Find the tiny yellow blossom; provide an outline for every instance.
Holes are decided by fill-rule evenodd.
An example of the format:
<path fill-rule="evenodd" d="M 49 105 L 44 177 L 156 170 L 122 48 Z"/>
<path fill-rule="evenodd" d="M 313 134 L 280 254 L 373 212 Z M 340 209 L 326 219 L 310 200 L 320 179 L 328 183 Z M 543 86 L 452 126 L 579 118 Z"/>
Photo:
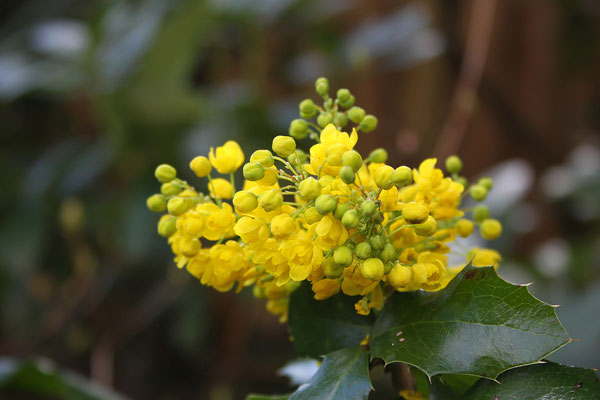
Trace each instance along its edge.
<path fill-rule="evenodd" d="M 221 174 L 228 174 L 237 170 L 244 162 L 244 155 L 238 143 L 234 141 L 227 141 L 223 146 L 217 147 L 216 151 L 211 147 L 209 154 L 209 160 L 213 167 Z"/>

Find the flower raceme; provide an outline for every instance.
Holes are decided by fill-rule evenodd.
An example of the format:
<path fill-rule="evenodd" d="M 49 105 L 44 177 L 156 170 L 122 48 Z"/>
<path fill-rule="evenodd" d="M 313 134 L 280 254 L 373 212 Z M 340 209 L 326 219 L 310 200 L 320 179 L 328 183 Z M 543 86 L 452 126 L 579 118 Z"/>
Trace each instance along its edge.
<path fill-rule="evenodd" d="M 198 177 L 207 179 L 207 191 L 201 192 L 177 177 L 175 169 L 167 164 L 159 165 L 155 174 L 161 185 L 161 193 L 152 195 L 147 201 L 148 209 L 165 213 L 158 222 L 158 233 L 169 240 L 178 268 L 185 268 L 203 284 L 222 291 L 252 286 L 255 297 L 267 299 L 267 309 L 285 321 L 287 317 L 289 296 L 304 280 L 310 283 L 317 299 L 325 299 L 339 292 L 351 296 L 360 296 L 354 307 L 359 314 L 367 314 L 382 307 L 386 294 L 392 291 L 441 290 L 464 266 L 449 267 L 447 254 L 457 235 L 464 238 L 478 230 L 483 239 L 496 239 L 502 232 L 501 222 L 490 218 L 489 211 L 482 204 L 471 211 L 461 208 L 461 200 L 469 194 L 476 201 L 484 200 L 493 183 L 489 177 L 470 185 L 459 174 L 463 164 L 456 155 L 446 159 L 447 177 L 436 165 L 436 158 L 425 159 L 417 168 L 387 165 L 387 152 L 379 148 L 364 159 L 354 148 L 358 140 L 358 131 L 368 132 L 376 128 L 378 119 L 353 106 L 354 98 L 333 99 L 321 89 L 324 104 L 322 108 L 309 101 L 301 102 L 300 118 L 290 124 L 290 136 L 277 136 L 273 141 L 272 150 L 257 150 L 243 167 L 245 181 L 241 188 L 235 187 L 234 174 L 244 164 L 245 154 L 237 143 L 230 141 L 191 161 L 190 168 Z M 502 257 L 492 249 L 474 249 L 464 256 L 476 266 L 497 265 Z M 309 137 L 316 142 L 307 154 L 296 148 L 295 139 Z M 357 125 L 348 133 L 343 128 L 351 122 Z M 318 110 L 317 124 L 304 120 L 316 117 Z M 213 177 L 214 170 L 227 177 Z"/>

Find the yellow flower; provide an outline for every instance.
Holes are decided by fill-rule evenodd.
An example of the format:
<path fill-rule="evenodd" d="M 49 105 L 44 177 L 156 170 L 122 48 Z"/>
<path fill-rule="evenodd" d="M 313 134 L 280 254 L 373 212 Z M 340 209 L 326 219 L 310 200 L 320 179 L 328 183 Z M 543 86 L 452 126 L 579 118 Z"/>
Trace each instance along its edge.
<path fill-rule="evenodd" d="M 397 210 L 399 208 L 398 199 L 398 191 L 396 187 L 392 187 L 391 189 L 387 190 L 382 190 L 378 198 L 381 202 L 381 212 L 389 212 Z"/>
<path fill-rule="evenodd" d="M 418 255 L 417 263 L 413 265 L 413 278 L 416 284 L 421 284 L 422 289 L 429 291 L 440 290 L 440 283 L 446 272 L 446 257 L 442 254 L 430 252 L 424 252 Z"/>
<path fill-rule="evenodd" d="M 472 265 L 476 267 L 492 266 L 497 269 L 502 258 L 500 254 L 496 251 L 491 249 L 478 248 L 474 248 L 469 252 L 468 257 L 471 261 Z"/>
<path fill-rule="evenodd" d="M 271 219 L 271 231 L 274 236 L 281 237 L 286 237 L 290 235 L 296 231 L 296 226 L 294 220 L 287 214 L 281 214 Z"/>
<path fill-rule="evenodd" d="M 208 185 L 211 196 L 218 199 L 231 199 L 234 193 L 234 189 L 232 185 L 229 181 L 222 178 L 214 178 Z"/>
<path fill-rule="evenodd" d="M 237 170 L 244 162 L 244 155 L 238 143 L 234 141 L 227 141 L 223 146 L 217 147 L 216 151 L 211 147 L 209 154 L 209 160 L 213 167 L 221 174 L 228 174 Z"/>
<path fill-rule="evenodd" d="M 358 136 L 354 128 L 350 136 L 344 132 L 338 131 L 334 124 L 330 124 L 322 130 L 320 137 L 320 143 L 312 146 L 310 150 L 310 164 L 307 169 L 310 174 L 319 175 L 319 170 L 322 174 L 334 176 L 337 175 L 341 166 L 341 159 L 343 154 L 347 151 L 352 149 L 358 140 Z M 336 165 L 332 165 L 328 162 L 328 158 Z"/>
<path fill-rule="evenodd" d="M 344 226 L 336 219 L 330 215 L 326 215 L 318 222 L 310 226 L 309 230 L 309 234 L 312 235 L 316 234 L 317 236 L 315 243 L 317 246 L 323 250 L 330 250 L 345 243 L 348 238 L 348 233 Z"/>
<path fill-rule="evenodd" d="M 396 288 L 404 288 L 410 284 L 412 280 L 412 269 L 407 266 L 402 265 L 398 264 L 398 265 L 394 266 L 387 276 L 387 282 Z"/>
<path fill-rule="evenodd" d="M 313 283 L 312 287 L 314 294 L 315 292 L 314 298 L 318 300 L 322 300 L 330 297 L 335 294 L 339 292 L 340 288 L 339 280 L 335 279 L 330 279 L 326 278 Z"/>
<path fill-rule="evenodd" d="M 196 211 L 203 216 L 205 220 L 203 234 L 206 239 L 214 241 L 218 240 L 222 238 L 226 238 L 234 236 L 233 228 L 235 224 L 236 217 L 233 213 L 233 209 L 229 204 L 225 203 L 220 207 L 212 203 L 205 203 L 197 206 Z"/>
<path fill-rule="evenodd" d="M 281 244 L 280 250 L 282 255 L 288 260 L 289 268 L 289 275 L 292 280 L 297 281 L 301 281 L 307 278 L 313 270 L 321 266 L 323 259 L 323 254 L 321 249 L 314 243 L 311 235 L 305 231 L 299 231 Z"/>
<path fill-rule="evenodd" d="M 267 225 L 262 219 L 245 216 L 237 221 L 234 228 L 234 232 L 241 238 L 243 242 L 249 245 L 254 245 L 264 241 L 270 236 L 269 229 Z"/>

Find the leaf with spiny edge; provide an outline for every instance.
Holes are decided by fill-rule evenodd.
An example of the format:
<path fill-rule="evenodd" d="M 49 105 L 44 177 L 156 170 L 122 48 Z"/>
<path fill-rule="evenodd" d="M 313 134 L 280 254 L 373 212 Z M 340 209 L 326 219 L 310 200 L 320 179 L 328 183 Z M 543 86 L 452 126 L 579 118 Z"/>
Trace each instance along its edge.
<path fill-rule="evenodd" d="M 372 358 L 382 358 L 386 363 L 401 362 L 418 367 L 430 377 L 439 374 L 466 374 L 493 379 L 507 369 L 536 363 L 571 340 L 558 319 L 553 307 L 533 297 L 525 286 L 514 285 L 499 278 L 492 267 L 474 267 L 468 264 L 445 288 L 437 292 L 396 292 L 388 300 L 372 328 L 370 346 Z"/>

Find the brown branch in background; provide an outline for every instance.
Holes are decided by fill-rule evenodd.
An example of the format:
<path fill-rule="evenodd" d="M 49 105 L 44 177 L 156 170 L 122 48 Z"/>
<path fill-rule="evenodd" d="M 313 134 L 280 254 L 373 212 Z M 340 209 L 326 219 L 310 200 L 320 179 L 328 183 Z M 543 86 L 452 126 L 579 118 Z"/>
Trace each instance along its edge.
<path fill-rule="evenodd" d="M 407 364 L 398 362 L 396 363 L 392 363 L 386 366 L 386 371 L 391 372 L 392 378 L 392 383 L 396 391 L 398 392 L 402 390 L 410 390 L 414 391 L 416 388 L 415 380 Z"/>
<path fill-rule="evenodd" d="M 465 53 L 456 89 L 453 96 L 448 116 L 443 126 L 436 145 L 433 154 L 439 157 L 446 157 L 457 152 L 474 110 L 478 89 L 483 73 L 488 52 L 494 17 L 494 12 L 496 8 L 496 0 L 477 0 L 472 2 L 472 11 L 469 26 Z"/>

